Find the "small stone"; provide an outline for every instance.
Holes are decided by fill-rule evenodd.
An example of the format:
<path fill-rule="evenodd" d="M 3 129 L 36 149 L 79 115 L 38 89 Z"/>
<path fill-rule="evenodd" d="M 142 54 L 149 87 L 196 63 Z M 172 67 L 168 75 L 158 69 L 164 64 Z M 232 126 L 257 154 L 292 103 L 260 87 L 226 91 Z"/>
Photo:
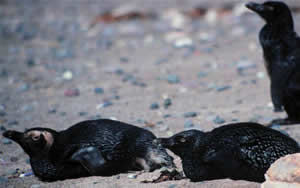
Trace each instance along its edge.
<path fill-rule="evenodd" d="M 10 160 L 12 162 L 17 162 L 19 159 L 16 157 L 11 157 Z"/>
<path fill-rule="evenodd" d="M 0 176 L 0 185 L 4 185 L 4 184 L 8 183 L 8 179 L 6 177 Z"/>
<path fill-rule="evenodd" d="M 172 184 L 167 187 L 169 188 L 175 188 L 176 186 L 176 184 Z"/>
<path fill-rule="evenodd" d="M 8 126 L 12 126 L 20 124 L 19 123 L 19 122 L 15 120 L 10 121 L 8 122 Z"/>
<path fill-rule="evenodd" d="M 58 111 L 54 108 L 49 110 L 48 109 L 48 114 L 54 114 Z"/>
<path fill-rule="evenodd" d="M 231 86 L 227 86 L 229 85 L 225 86 L 218 86 L 216 89 L 217 92 L 222 92 L 231 88 Z"/>
<path fill-rule="evenodd" d="M 226 122 L 224 119 L 219 116 L 216 116 L 213 120 L 214 123 L 217 124 L 222 124 Z"/>
<path fill-rule="evenodd" d="M 60 112 L 59 114 L 60 116 L 64 116 L 68 113 L 64 112 Z"/>
<path fill-rule="evenodd" d="M 159 109 L 159 104 L 157 103 L 152 103 L 150 107 L 151 110 Z"/>
<path fill-rule="evenodd" d="M 79 116 L 85 116 L 89 114 L 86 112 L 79 112 Z"/>
<path fill-rule="evenodd" d="M 79 89 L 75 88 L 73 89 L 69 89 L 65 90 L 64 95 L 64 96 L 69 97 L 75 97 L 80 95 L 80 93 Z"/>
<path fill-rule="evenodd" d="M 130 179 L 136 179 L 137 177 L 137 175 L 135 174 L 129 174 L 127 177 Z"/>
<path fill-rule="evenodd" d="M 204 72 L 199 72 L 197 75 L 197 77 L 200 78 L 198 79 L 203 78 L 208 76 L 208 73 Z"/>
<path fill-rule="evenodd" d="M 32 105 L 27 104 L 23 106 L 22 105 L 21 110 L 24 112 L 30 112 L 34 110 L 32 109 L 34 109 Z"/>
<path fill-rule="evenodd" d="M 18 169 L 10 169 L 12 170 L 8 170 L 7 174 L 10 175 L 14 175 L 18 173 Z"/>
<path fill-rule="evenodd" d="M 168 75 L 167 78 L 168 83 L 173 84 L 179 83 L 180 82 L 180 78 L 176 75 Z"/>
<path fill-rule="evenodd" d="M 96 106 L 96 109 L 99 109 L 108 107 L 114 104 L 110 101 L 105 101 L 105 102 Z"/>
<path fill-rule="evenodd" d="M 171 107 L 172 102 L 170 98 L 166 98 L 164 101 L 164 108 L 167 109 L 170 105 Z"/>
<path fill-rule="evenodd" d="M 240 60 L 237 64 L 237 70 L 240 75 L 243 75 L 245 71 L 249 69 L 253 69 L 256 68 L 256 64 L 255 64 L 252 62 L 248 60 L 244 59 Z"/>
<path fill-rule="evenodd" d="M 102 88 L 98 88 L 100 87 L 94 89 L 94 91 L 95 94 L 103 94 L 104 93 L 104 89 Z"/>
<path fill-rule="evenodd" d="M 122 63 L 128 63 L 129 61 L 130 60 L 126 57 L 121 57 L 120 60 Z"/>
<path fill-rule="evenodd" d="M 6 116 L 6 112 L 4 111 L 0 111 L 0 117 L 2 117 Z"/>
<path fill-rule="evenodd" d="M 2 143 L 6 145 L 11 144 L 12 144 L 12 141 L 8 139 L 4 138 L 2 142 Z"/>
<path fill-rule="evenodd" d="M 5 111 L 6 107 L 4 104 L 1 104 L 0 107 L 0 111 Z"/>
<path fill-rule="evenodd" d="M 63 76 L 63 79 L 67 80 L 71 80 L 73 77 L 73 73 L 70 71 L 68 70 L 64 72 L 62 78 Z"/>
<path fill-rule="evenodd" d="M 170 114 L 166 114 L 162 116 L 164 117 L 162 118 L 168 118 L 172 116 Z"/>
<path fill-rule="evenodd" d="M 162 131 L 168 131 L 169 129 L 168 125 L 160 125 L 160 126 L 159 130 Z"/>
<path fill-rule="evenodd" d="M 182 38 L 177 38 L 179 39 L 175 40 L 174 45 L 176 48 L 182 48 L 191 47 L 193 46 L 193 42 L 191 38 L 187 37 L 180 37 Z"/>
<path fill-rule="evenodd" d="M 300 165 L 300 153 L 295 153 L 297 154 L 291 154 L 280 158 L 273 163 L 267 171 L 265 175 L 265 177 L 266 181 L 262 184 L 262 187 L 267 188 L 295 188 L 300 186 L 300 171 L 299 173 Z"/>
<path fill-rule="evenodd" d="M 6 131 L 7 130 L 6 127 L 5 128 L 2 124 L 0 127 L 1 132 L 2 131 Z"/>
<path fill-rule="evenodd" d="M 30 188 L 40 188 L 42 186 L 38 184 L 33 184 L 33 186 L 32 184 Z"/>
<path fill-rule="evenodd" d="M 29 84 L 26 83 L 22 84 L 22 85 L 18 87 L 17 91 L 21 93 L 21 92 L 25 92 L 29 90 L 30 87 Z"/>
<path fill-rule="evenodd" d="M 36 63 L 34 59 L 32 58 L 28 58 L 30 59 L 27 59 L 26 63 L 28 67 L 32 67 L 36 65 Z"/>
<path fill-rule="evenodd" d="M 192 121 L 193 120 L 186 120 L 184 123 L 184 128 L 187 129 L 194 127 L 194 125 Z"/>
<path fill-rule="evenodd" d="M 197 112 L 186 112 L 186 114 L 185 112 L 183 116 L 186 118 L 192 117 L 196 117 L 197 116 Z"/>
<path fill-rule="evenodd" d="M 258 72 L 256 75 L 257 78 L 262 79 L 266 76 L 265 75 L 264 72 Z"/>

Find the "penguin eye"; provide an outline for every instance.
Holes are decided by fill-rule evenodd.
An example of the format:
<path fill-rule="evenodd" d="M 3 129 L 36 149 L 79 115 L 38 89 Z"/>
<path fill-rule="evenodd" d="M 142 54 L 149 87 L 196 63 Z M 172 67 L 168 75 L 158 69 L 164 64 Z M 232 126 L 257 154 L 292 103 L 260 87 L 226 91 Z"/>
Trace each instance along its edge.
<path fill-rule="evenodd" d="M 183 136 L 182 139 L 181 137 L 179 141 L 182 143 L 185 143 L 186 141 L 186 140 Z"/>
<path fill-rule="evenodd" d="M 182 136 L 177 136 L 176 138 L 176 142 L 179 143 L 185 143 L 186 141 L 186 139 Z"/>
<path fill-rule="evenodd" d="M 32 136 L 32 140 L 34 141 L 38 141 L 40 139 L 40 135 L 34 135 L 36 136 Z"/>

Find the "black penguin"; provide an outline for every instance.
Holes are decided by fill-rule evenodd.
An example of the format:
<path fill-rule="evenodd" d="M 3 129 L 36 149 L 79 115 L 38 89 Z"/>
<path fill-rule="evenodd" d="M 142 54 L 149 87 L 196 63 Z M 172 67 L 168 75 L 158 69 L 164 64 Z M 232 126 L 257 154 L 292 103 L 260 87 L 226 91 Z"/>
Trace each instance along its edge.
<path fill-rule="evenodd" d="M 10 130 L 3 133 L 3 136 L 17 142 L 30 157 L 30 161 L 34 174 L 42 180 L 47 181 L 51 181 L 88 176 L 107 176 L 112 175 L 130 170 L 143 170 L 150 171 L 164 166 L 174 168 L 173 158 L 167 154 L 166 150 L 160 146 L 152 143 L 156 137 L 149 131 L 135 126 L 120 122 L 106 119 L 99 120 L 91 120 L 78 123 L 63 131 L 58 132 L 54 130 L 46 128 L 33 128 L 28 130 L 23 133 Z"/>
<path fill-rule="evenodd" d="M 285 3 L 276 1 L 268 1 L 262 4 L 260 4 L 251 2 L 245 5 L 247 8 L 257 13 L 266 23 L 259 33 L 259 40 L 262 47 L 265 64 L 271 83 L 271 96 L 274 107 L 274 111 L 278 112 L 284 109 L 287 113 L 288 117 L 285 119 L 281 119 L 273 120 L 271 124 L 295 124 L 300 123 L 300 38 L 294 30 L 293 18 L 290 10 Z"/>
<path fill-rule="evenodd" d="M 209 132 L 204 132 L 197 130 L 190 130 L 179 133 L 169 138 L 160 138 L 155 141 L 157 144 L 169 149 L 181 158 L 184 172 L 187 177 L 193 181 L 200 181 L 227 178 L 230 178 L 234 180 L 245 180 L 259 182 L 264 181 L 264 175 L 266 171 L 274 161 L 283 156 L 289 154 L 300 152 L 299 144 L 291 138 L 273 129 L 254 123 L 237 123 L 235 124 L 230 124 L 214 129 Z"/>

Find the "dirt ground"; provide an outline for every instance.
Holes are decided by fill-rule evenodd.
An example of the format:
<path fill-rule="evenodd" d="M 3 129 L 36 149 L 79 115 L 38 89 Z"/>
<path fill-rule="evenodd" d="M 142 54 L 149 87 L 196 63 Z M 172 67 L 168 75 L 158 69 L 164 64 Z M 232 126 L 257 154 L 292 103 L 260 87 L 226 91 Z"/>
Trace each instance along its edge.
<path fill-rule="evenodd" d="M 128 0 L 125 4 L 122 0 L 55 1 L 28 1 L 1 0 L 0 8 L 0 133 L 8 129 L 23 130 L 31 127 L 40 126 L 63 130 L 80 121 L 98 118 L 112 118 L 149 129 L 159 136 L 165 137 L 184 130 L 193 128 L 207 131 L 226 123 L 248 121 L 267 123 L 275 118 L 285 117 L 285 113 L 274 113 L 271 104 L 268 77 L 263 66 L 262 51 L 258 41 L 258 32 L 264 23 L 258 16 L 242 9 L 244 1 L 223 1 L 219 0 L 207 2 L 203 0 L 173 1 Z M 142 180 L 156 178 L 160 172 L 146 173 L 130 178 L 131 172 L 110 177 L 91 177 L 47 183 L 40 181 L 32 175 L 19 178 L 20 174 L 31 172 L 28 157 L 19 146 L 0 135 L 0 187 L 107 187 L 111 188 L 126 187 L 162 187 L 241 188 L 259 187 L 259 184 L 245 181 L 219 180 L 193 183 L 188 180 L 170 181 L 157 184 L 141 184 Z M 300 138 L 300 126 L 274 127 L 286 132 L 299 142 Z M 297 31 L 300 31 L 299 1 L 286 1 L 295 8 L 294 16 Z M 196 117 L 187 117 L 187 112 L 196 112 Z M 176 157 L 176 165 L 181 168 L 180 160 Z M 106 12 L 109 17 L 99 16 Z M 139 13 L 134 16 L 130 16 L 132 12 Z"/>

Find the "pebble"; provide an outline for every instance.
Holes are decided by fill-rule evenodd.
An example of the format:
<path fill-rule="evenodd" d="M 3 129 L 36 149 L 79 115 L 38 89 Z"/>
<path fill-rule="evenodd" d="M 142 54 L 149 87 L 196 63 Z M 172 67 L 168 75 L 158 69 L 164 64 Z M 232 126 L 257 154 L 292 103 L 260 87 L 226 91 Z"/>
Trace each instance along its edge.
<path fill-rule="evenodd" d="M 126 57 L 121 57 L 120 60 L 120 62 L 124 63 L 128 63 L 129 61 L 130 60 Z"/>
<path fill-rule="evenodd" d="M 169 129 L 168 125 L 160 125 L 160 126 L 159 130 L 163 132 L 166 131 L 170 130 Z"/>
<path fill-rule="evenodd" d="M 11 144 L 12 144 L 12 141 L 8 139 L 4 138 L 2 142 L 2 143 L 6 145 Z"/>
<path fill-rule="evenodd" d="M 78 115 L 81 116 L 85 116 L 89 114 L 86 112 L 79 112 Z"/>
<path fill-rule="evenodd" d="M 49 110 L 48 109 L 48 114 L 56 114 L 57 110 L 54 108 Z"/>
<path fill-rule="evenodd" d="M 7 130 L 2 124 L 0 127 L 1 132 L 2 131 L 6 131 Z"/>
<path fill-rule="evenodd" d="M 136 179 L 137 177 L 137 175 L 135 174 L 129 174 L 127 177 L 130 179 Z"/>
<path fill-rule="evenodd" d="M 194 127 L 194 125 L 192 121 L 193 120 L 186 120 L 184 123 L 184 128 L 187 129 Z"/>
<path fill-rule="evenodd" d="M 97 88 L 95 88 L 94 91 L 95 94 L 103 94 L 104 93 L 104 89 L 99 87 Z"/>
<path fill-rule="evenodd" d="M 6 112 L 4 111 L 0 111 L 0 117 L 2 117 L 6 116 Z"/>
<path fill-rule="evenodd" d="M 17 92 L 19 92 L 19 93 L 28 91 L 30 87 L 29 84 L 25 83 L 23 84 L 22 85 L 18 87 Z"/>
<path fill-rule="evenodd" d="M 170 114 L 166 114 L 162 116 L 164 117 L 162 118 L 168 118 L 172 116 Z"/>
<path fill-rule="evenodd" d="M 222 92 L 231 88 L 232 87 L 227 85 L 225 86 L 218 86 L 216 89 L 217 92 Z"/>
<path fill-rule="evenodd" d="M 68 113 L 64 112 L 60 112 L 59 114 L 60 116 L 64 116 Z"/>
<path fill-rule="evenodd" d="M 32 105 L 26 104 L 25 105 L 21 107 L 21 110 L 24 112 L 29 112 L 33 111 L 34 107 Z"/>
<path fill-rule="evenodd" d="M 167 187 L 169 188 L 175 188 L 176 186 L 176 184 L 172 184 Z"/>
<path fill-rule="evenodd" d="M 6 107 L 4 104 L 1 104 L 0 107 L 0 111 L 5 111 Z"/>
<path fill-rule="evenodd" d="M 7 183 L 8 181 L 8 179 L 6 177 L 0 176 L 0 186 L 2 183 L 2 185 Z"/>
<path fill-rule="evenodd" d="M 242 59 L 244 60 L 239 60 L 241 61 L 237 62 L 237 70 L 240 75 L 243 75 L 246 70 L 256 68 L 256 64 L 255 64 L 252 62 L 248 60 Z"/>
<path fill-rule="evenodd" d="M 263 72 L 258 72 L 256 75 L 257 78 L 262 79 L 265 77 L 265 73 Z"/>
<path fill-rule="evenodd" d="M 197 75 L 197 77 L 200 78 L 198 79 L 203 78 L 208 76 L 208 73 L 206 72 L 199 72 Z"/>
<path fill-rule="evenodd" d="M 197 112 L 186 112 L 186 114 L 185 112 L 183 116 L 186 118 L 192 117 L 196 117 L 197 116 Z"/>
<path fill-rule="evenodd" d="M 8 122 L 8 126 L 12 126 L 20 124 L 19 123 L 19 122 L 15 120 L 10 121 Z"/>
<path fill-rule="evenodd" d="M 75 97 L 80 95 L 80 93 L 79 89 L 75 88 L 73 89 L 68 89 L 64 91 L 64 96 L 69 97 Z"/>
<path fill-rule="evenodd" d="M 173 104 L 172 103 L 172 102 L 170 98 L 166 98 L 164 101 L 164 108 L 166 109 Z"/>
<path fill-rule="evenodd" d="M 33 184 L 33 186 L 32 184 L 30 188 L 40 188 L 42 186 L 38 184 Z"/>
<path fill-rule="evenodd" d="M 168 83 L 173 84 L 179 83 L 180 82 L 180 78 L 176 75 L 168 75 L 167 78 Z"/>
<path fill-rule="evenodd" d="M 213 120 L 214 123 L 217 124 L 222 124 L 226 122 L 224 119 L 217 115 Z"/>
<path fill-rule="evenodd" d="M 10 160 L 12 162 L 17 162 L 19 159 L 16 157 L 11 157 Z"/>
<path fill-rule="evenodd" d="M 184 48 L 191 47 L 193 46 L 193 42 L 191 38 L 187 37 L 183 37 L 181 38 L 177 38 L 179 39 L 175 40 L 174 45 L 176 48 Z"/>
<path fill-rule="evenodd" d="M 36 63 L 34 59 L 32 58 L 30 58 L 26 60 L 26 63 L 28 67 L 32 67 L 36 65 Z"/>
<path fill-rule="evenodd" d="M 151 110 L 159 109 L 159 104 L 157 103 L 152 103 L 150 107 Z"/>
<path fill-rule="evenodd" d="M 70 71 L 68 70 L 64 72 L 62 77 L 63 77 L 64 80 L 71 80 L 73 77 L 73 73 Z"/>
<path fill-rule="evenodd" d="M 108 107 L 114 104 L 110 101 L 105 101 L 105 102 L 96 106 L 96 109 L 99 109 Z"/>

